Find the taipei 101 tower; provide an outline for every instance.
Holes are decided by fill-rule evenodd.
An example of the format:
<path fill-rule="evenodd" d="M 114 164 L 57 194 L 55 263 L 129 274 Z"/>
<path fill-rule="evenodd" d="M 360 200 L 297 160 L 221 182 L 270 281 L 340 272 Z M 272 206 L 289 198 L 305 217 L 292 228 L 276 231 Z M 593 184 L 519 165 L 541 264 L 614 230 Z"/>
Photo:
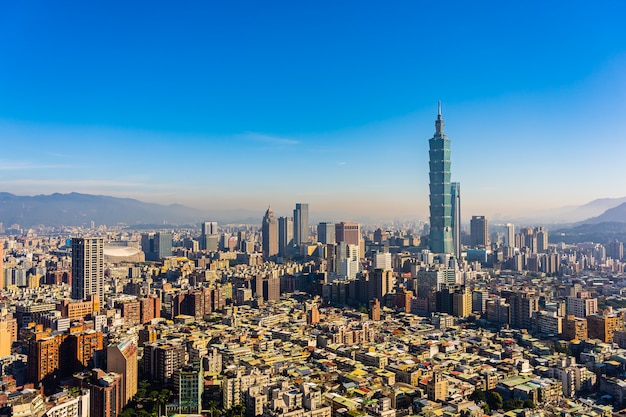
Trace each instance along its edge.
<path fill-rule="evenodd" d="M 444 133 L 444 123 L 441 112 L 441 102 L 439 102 L 437 119 L 435 125 L 436 130 L 434 136 L 429 140 L 430 198 L 430 224 L 429 247 L 434 254 L 452 254 L 454 251 L 453 238 L 452 215 L 451 177 L 450 166 L 450 141 Z"/>

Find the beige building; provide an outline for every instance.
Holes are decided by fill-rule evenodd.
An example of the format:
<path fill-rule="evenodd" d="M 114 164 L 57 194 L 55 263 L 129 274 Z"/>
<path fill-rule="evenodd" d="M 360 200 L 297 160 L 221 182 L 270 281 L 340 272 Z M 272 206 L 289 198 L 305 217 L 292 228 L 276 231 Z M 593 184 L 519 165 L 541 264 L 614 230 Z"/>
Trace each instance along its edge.
<path fill-rule="evenodd" d="M 122 382 L 122 391 L 125 393 L 123 401 L 124 406 L 128 403 L 137 392 L 138 386 L 138 370 L 137 347 L 133 341 L 129 338 L 119 343 L 108 346 L 107 351 L 107 372 L 114 372 L 123 375 Z"/>

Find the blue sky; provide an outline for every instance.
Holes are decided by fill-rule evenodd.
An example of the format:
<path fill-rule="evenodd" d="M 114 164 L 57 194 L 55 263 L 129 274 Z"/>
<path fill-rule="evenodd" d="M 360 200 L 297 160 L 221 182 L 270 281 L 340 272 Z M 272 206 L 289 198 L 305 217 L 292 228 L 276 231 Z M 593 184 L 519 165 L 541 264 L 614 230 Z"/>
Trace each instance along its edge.
<path fill-rule="evenodd" d="M 464 218 L 478 213 L 502 218 L 609 197 L 626 197 L 622 178 L 626 177 L 626 4 L 620 1 L 594 3 L 584 2 L 366 2 L 223 1 L 203 2 L 55 2 L 33 1 L 0 3 L 0 137 L 3 145 L 0 157 L 0 190 L 22 195 L 72 191 L 130 197 L 161 203 L 176 202 L 200 208 L 248 208 L 262 213 L 269 203 L 279 215 L 287 215 L 296 202 L 310 202 L 312 212 L 336 221 L 340 218 L 428 217 L 428 138 L 433 135 L 438 100 L 442 100 L 446 131 L 452 141 L 452 179 L 461 182 Z"/>

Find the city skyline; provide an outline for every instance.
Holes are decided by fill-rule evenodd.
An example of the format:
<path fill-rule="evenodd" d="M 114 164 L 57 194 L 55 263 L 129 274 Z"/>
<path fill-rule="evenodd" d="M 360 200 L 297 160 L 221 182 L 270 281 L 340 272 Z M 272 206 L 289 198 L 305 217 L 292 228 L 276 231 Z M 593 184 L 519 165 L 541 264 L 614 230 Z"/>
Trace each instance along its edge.
<path fill-rule="evenodd" d="M 454 180 L 463 184 L 463 223 L 473 215 L 504 219 L 607 197 L 625 197 L 626 193 L 614 179 L 626 173 L 619 156 L 626 150 L 626 78 L 622 70 L 626 61 L 626 34 L 620 19 L 626 6 L 616 2 L 593 8 L 584 3 L 505 5 L 425 5 L 403 2 L 388 10 L 369 3 L 301 5 L 279 2 L 270 7 L 248 3 L 197 6 L 182 11 L 157 2 L 149 8 L 113 2 L 104 6 L 36 3 L 0 5 L 0 35 L 11 41 L 0 46 L 0 58 L 13 64 L 0 67 L 0 136 L 5 146 L 1 164 L 0 190 L 22 195 L 76 192 L 136 198 L 143 201 L 223 210 L 244 208 L 261 213 L 270 204 L 277 214 L 288 215 L 295 201 L 308 201 L 313 216 L 334 220 L 356 218 L 428 217 L 428 146 L 437 100 L 441 100 L 451 145 Z"/>

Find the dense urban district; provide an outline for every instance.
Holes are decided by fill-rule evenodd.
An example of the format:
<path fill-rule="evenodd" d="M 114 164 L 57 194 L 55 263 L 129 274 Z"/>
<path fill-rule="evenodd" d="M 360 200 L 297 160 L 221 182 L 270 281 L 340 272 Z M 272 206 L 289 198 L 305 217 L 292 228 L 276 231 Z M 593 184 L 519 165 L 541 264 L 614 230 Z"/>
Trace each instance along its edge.
<path fill-rule="evenodd" d="M 348 220 L 309 224 L 309 204 L 299 202 L 287 216 L 276 216 L 270 207 L 256 225 L 201 222 L 200 227 L 136 230 L 119 226 L 45 227 L 23 230 L 16 223 L 3 230 L 0 261 L 0 416 L 97 417 L 191 415 L 239 417 L 399 417 L 415 415 L 452 417 L 509 416 L 611 416 L 626 406 L 626 305 L 623 243 L 619 241 L 571 244 L 548 243 L 548 230 L 540 225 L 489 225 L 486 216 L 472 215 L 468 230 L 461 225 L 460 184 L 450 179 L 450 149 L 440 111 L 430 145 L 430 221 L 366 226 Z"/>

